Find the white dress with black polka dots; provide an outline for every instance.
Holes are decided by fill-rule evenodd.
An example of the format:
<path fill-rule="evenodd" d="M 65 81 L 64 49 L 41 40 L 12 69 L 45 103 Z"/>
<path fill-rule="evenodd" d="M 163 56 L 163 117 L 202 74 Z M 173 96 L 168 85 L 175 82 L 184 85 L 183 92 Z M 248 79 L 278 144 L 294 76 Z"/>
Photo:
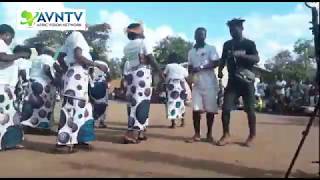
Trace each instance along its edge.
<path fill-rule="evenodd" d="M 79 65 L 74 65 L 69 67 L 64 77 L 64 93 L 63 102 L 60 115 L 59 129 L 58 133 L 57 142 L 58 145 L 67 145 L 74 144 L 83 143 L 95 140 L 94 127 L 94 121 L 92 113 L 92 106 L 89 100 L 88 91 L 89 79 L 88 70 Z"/>
<path fill-rule="evenodd" d="M 20 123 L 23 125 L 28 126 L 34 128 L 46 129 L 50 129 L 52 127 L 53 123 L 53 115 L 52 115 L 54 108 L 56 96 L 56 89 L 50 81 L 49 82 L 44 80 L 39 79 L 29 83 L 29 91 L 28 89 L 29 94 L 27 98 L 32 95 L 36 95 L 33 92 L 31 87 L 32 83 L 38 83 L 38 85 L 42 88 L 39 88 L 41 92 L 42 93 L 38 96 L 41 98 L 41 103 L 39 108 L 36 108 L 28 109 L 33 112 L 30 112 L 24 114 L 26 115 L 30 114 L 32 116 L 28 117 L 24 117 L 22 122 Z M 29 100 L 27 99 L 24 101 L 26 102 Z"/>
<path fill-rule="evenodd" d="M 187 94 L 185 88 L 185 84 L 184 80 L 176 79 L 170 79 L 166 87 L 167 93 L 167 101 L 166 105 L 167 111 L 167 119 L 171 120 L 175 120 L 180 119 L 184 117 L 185 110 L 185 106 L 184 101 L 186 100 L 187 96 Z"/>
<path fill-rule="evenodd" d="M 128 73 L 125 77 L 127 84 L 127 95 L 129 103 L 128 104 L 129 115 L 128 120 L 128 130 L 133 130 L 142 131 L 148 126 L 149 116 L 150 103 L 152 91 L 151 83 L 152 83 L 151 69 L 147 66 L 141 66 L 136 70 L 134 70 Z"/>
<path fill-rule="evenodd" d="M 107 83 L 108 83 L 105 75 L 97 75 L 99 76 L 95 76 L 93 81 L 93 86 L 91 86 L 91 90 L 90 97 L 93 107 L 93 116 L 95 120 L 95 124 L 98 126 L 100 124 L 104 123 L 106 118 L 106 111 L 108 107 L 108 92 Z"/>
<path fill-rule="evenodd" d="M 0 84 L 0 150 L 2 150 L 6 148 L 12 148 L 19 144 L 23 141 L 23 133 L 22 129 L 20 125 L 20 117 L 18 113 L 13 106 L 13 104 L 15 97 L 14 92 L 14 88 L 7 85 Z"/>

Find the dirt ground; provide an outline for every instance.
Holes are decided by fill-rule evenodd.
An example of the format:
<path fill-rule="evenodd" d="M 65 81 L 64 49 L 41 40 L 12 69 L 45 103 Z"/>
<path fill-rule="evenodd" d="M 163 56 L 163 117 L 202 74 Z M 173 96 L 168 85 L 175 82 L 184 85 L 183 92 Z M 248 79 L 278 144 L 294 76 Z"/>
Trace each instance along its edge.
<path fill-rule="evenodd" d="M 149 137 L 148 141 L 135 145 L 128 145 L 120 144 L 120 140 L 125 131 L 127 122 L 125 105 L 111 102 L 107 119 L 108 129 L 96 129 L 97 140 L 93 143 L 95 150 L 91 152 L 80 151 L 73 154 L 53 154 L 56 136 L 26 135 L 24 144 L 26 149 L 0 152 L 0 177 L 283 177 L 295 152 L 308 119 L 307 117 L 295 117 L 264 114 L 257 114 L 257 140 L 255 146 L 248 148 L 240 145 L 246 138 L 248 134 L 246 115 L 240 111 L 232 112 L 231 131 L 234 143 L 223 147 L 219 147 L 209 143 L 203 142 L 190 144 L 183 141 L 193 135 L 191 108 L 187 109 L 186 127 L 168 130 L 169 121 L 165 117 L 165 107 L 161 105 L 151 105 L 150 127 L 147 132 Z M 319 165 L 310 163 L 319 159 L 319 120 L 317 119 L 308 136 L 292 172 L 292 177 L 315 177 L 319 171 Z M 220 138 L 222 131 L 221 118 L 219 113 L 214 124 L 214 139 Z M 206 122 L 204 118 L 201 125 L 202 134 L 206 135 Z M 59 115 L 56 113 L 56 122 Z M 57 113 L 60 107 L 57 106 Z"/>

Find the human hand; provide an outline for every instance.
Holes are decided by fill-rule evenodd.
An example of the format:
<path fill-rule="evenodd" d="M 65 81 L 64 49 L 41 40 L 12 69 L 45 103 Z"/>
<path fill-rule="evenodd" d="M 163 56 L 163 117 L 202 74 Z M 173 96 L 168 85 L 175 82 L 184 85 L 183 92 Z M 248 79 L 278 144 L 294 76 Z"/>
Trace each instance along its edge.
<path fill-rule="evenodd" d="M 96 64 L 96 68 L 97 67 L 102 71 L 105 73 L 109 72 L 108 71 L 108 68 L 105 66 L 100 64 Z"/>

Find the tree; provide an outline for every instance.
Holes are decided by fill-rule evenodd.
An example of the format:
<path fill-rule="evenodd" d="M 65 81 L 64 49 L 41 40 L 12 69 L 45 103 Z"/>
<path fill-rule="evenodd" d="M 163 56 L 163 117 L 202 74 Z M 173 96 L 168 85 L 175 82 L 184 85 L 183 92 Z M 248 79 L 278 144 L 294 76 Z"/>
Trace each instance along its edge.
<path fill-rule="evenodd" d="M 89 26 L 87 31 L 81 31 L 89 46 L 93 48 L 91 54 L 95 57 L 94 59 L 102 60 L 103 61 L 107 61 L 107 55 L 106 55 L 108 51 L 107 41 L 109 38 L 109 33 L 111 28 L 109 24 L 103 23 L 105 24 L 98 24 L 90 26 Z M 24 44 L 31 47 L 35 47 L 33 46 L 38 43 L 42 43 L 53 48 L 58 49 L 62 46 L 66 38 L 66 31 L 56 31 L 46 30 L 44 31 L 40 31 L 35 35 L 37 36 L 24 40 Z"/>
<path fill-rule="evenodd" d="M 110 69 L 110 73 L 111 79 L 116 79 L 121 77 L 122 73 L 122 61 L 118 58 L 112 58 L 108 61 L 108 65 Z"/>
<path fill-rule="evenodd" d="M 297 55 L 296 61 L 303 65 L 302 67 L 306 73 L 307 79 L 313 79 L 315 75 L 316 71 L 315 65 L 316 66 L 315 54 L 315 50 L 313 42 L 313 40 L 299 39 L 295 42 L 294 46 L 294 50 L 293 50 Z"/>
<path fill-rule="evenodd" d="M 284 51 L 281 51 L 272 58 L 268 60 L 265 66 L 266 69 L 271 71 L 273 73 L 266 75 L 265 75 L 264 79 L 268 81 L 274 81 L 275 75 L 280 75 L 278 74 L 282 73 L 286 79 L 286 75 L 284 73 L 284 69 L 294 61 L 290 51 L 286 50 L 282 50 Z"/>
<path fill-rule="evenodd" d="M 167 64 L 167 60 L 170 53 L 174 52 L 177 53 L 179 60 L 178 64 L 179 63 L 182 63 L 187 61 L 188 52 L 192 47 L 192 43 L 186 41 L 180 37 L 169 37 L 169 36 L 160 41 L 154 49 L 155 58 L 158 63 L 163 64 Z"/>
<path fill-rule="evenodd" d="M 278 75 L 281 73 L 286 80 L 291 80 L 293 79 L 298 81 L 303 80 L 301 81 L 311 80 L 315 77 L 316 69 L 312 63 L 315 61 L 311 58 L 314 57 L 314 47 L 311 40 L 300 39 L 295 42 L 293 51 L 297 54 L 297 58 L 293 58 L 290 51 L 286 50 L 280 52 L 275 56 L 266 62 L 265 68 L 273 72 L 263 78 L 270 81 L 274 81 L 274 75 Z"/>
<path fill-rule="evenodd" d="M 31 47 L 35 47 L 33 46 L 38 43 L 42 43 L 48 46 L 52 47 L 56 49 L 63 45 L 64 42 L 66 38 L 66 36 L 65 32 L 61 31 L 57 31 L 46 30 L 42 31 L 39 31 L 36 35 L 36 36 L 25 40 L 24 43 L 26 45 Z"/>

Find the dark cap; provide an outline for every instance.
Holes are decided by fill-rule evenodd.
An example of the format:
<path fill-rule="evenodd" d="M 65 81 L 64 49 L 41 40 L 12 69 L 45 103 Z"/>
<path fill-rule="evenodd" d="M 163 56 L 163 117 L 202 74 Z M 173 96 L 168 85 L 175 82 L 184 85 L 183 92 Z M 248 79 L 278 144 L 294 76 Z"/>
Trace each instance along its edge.
<path fill-rule="evenodd" d="M 229 27 L 232 26 L 239 26 L 243 27 L 243 22 L 245 22 L 245 20 L 240 18 L 235 18 L 227 22 L 227 24 Z"/>

